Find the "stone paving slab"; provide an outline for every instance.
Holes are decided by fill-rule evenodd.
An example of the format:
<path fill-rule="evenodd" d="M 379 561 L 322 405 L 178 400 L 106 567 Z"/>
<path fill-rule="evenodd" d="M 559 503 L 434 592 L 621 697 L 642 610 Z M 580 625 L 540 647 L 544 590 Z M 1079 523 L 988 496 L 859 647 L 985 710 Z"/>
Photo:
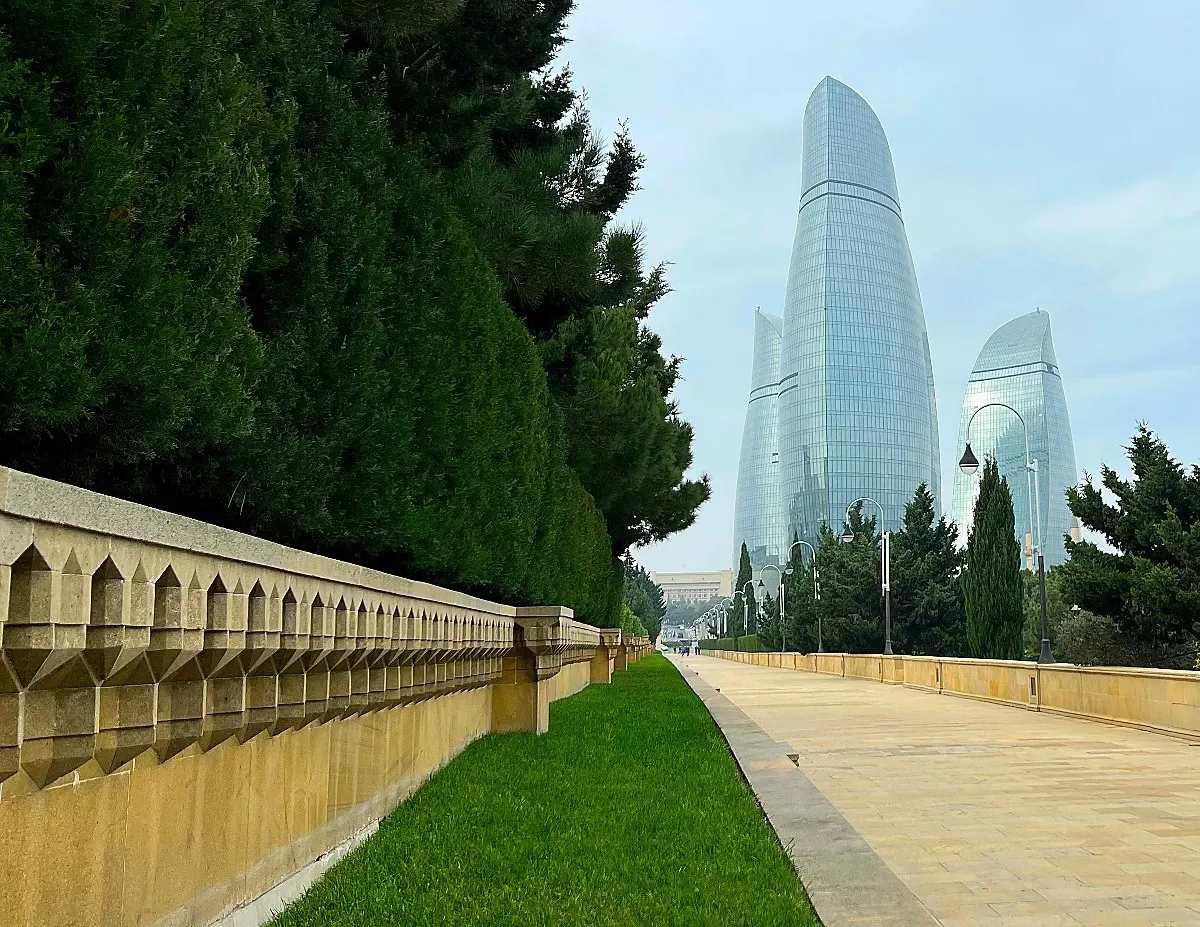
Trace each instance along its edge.
<path fill-rule="evenodd" d="M 808 780 L 944 927 L 1003 925 L 1200 925 L 1200 744 L 1148 732 L 861 680 L 746 665 L 702 656 L 680 661 L 726 697 L 771 739 L 787 744 Z"/>
<path fill-rule="evenodd" d="M 788 747 L 775 741 L 731 701 L 711 687 L 692 670 L 681 668 L 685 679 L 701 699 L 721 729 L 737 761 L 779 839 L 791 857 L 816 912 L 825 927 L 937 927 L 937 921 L 788 756 Z"/>

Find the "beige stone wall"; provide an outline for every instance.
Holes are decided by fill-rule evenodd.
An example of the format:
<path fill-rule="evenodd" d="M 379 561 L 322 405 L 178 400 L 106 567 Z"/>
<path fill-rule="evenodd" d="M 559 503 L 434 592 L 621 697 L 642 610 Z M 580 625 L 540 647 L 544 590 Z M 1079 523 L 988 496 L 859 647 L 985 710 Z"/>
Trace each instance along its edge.
<path fill-rule="evenodd" d="M 577 662 L 565 666 L 549 680 L 549 699 L 551 703 L 560 699 L 568 697 L 581 691 L 589 685 L 591 680 L 591 669 L 590 662 Z"/>
<path fill-rule="evenodd" d="M 1068 664 L 1041 665 L 1022 661 L 997 661 L 951 658 L 840 654 L 831 653 L 796 655 L 791 659 L 749 661 L 747 655 L 722 651 L 704 651 L 714 657 L 894 683 L 940 693 L 987 700 L 1018 707 L 1054 712 L 1192 738 L 1200 736 L 1200 672 L 1130 668 L 1081 667 Z"/>
<path fill-rule="evenodd" d="M 390 811 L 459 750 L 490 730 L 490 690 L 484 687 L 272 736 L 260 736 L 243 745 L 231 740 L 205 753 L 194 747 L 164 763 L 156 763 L 152 752 L 118 772 L 0 802 L 0 854 L 7 878 L 0 879 L 0 923 L 14 925 L 205 925 L 234 905 L 251 900 Z"/>
<path fill-rule="evenodd" d="M 964 659 L 940 659 L 942 692 L 994 701 L 1023 707 L 1036 704 L 1036 684 L 1037 664 L 1014 661 L 999 661 Z"/>
<path fill-rule="evenodd" d="M 901 657 L 900 661 L 902 669 L 902 680 L 905 685 L 912 687 L 928 689 L 934 691 L 940 691 L 941 685 L 940 662 L 936 658 L 924 657 Z"/>
<path fill-rule="evenodd" d="M 870 679 L 877 681 L 882 681 L 882 657 L 877 655 L 845 654 L 843 663 L 845 676 Z"/>
<path fill-rule="evenodd" d="M 1195 736 L 1200 730 L 1200 673 L 1183 671 L 1080 667 L 1056 665 L 1040 668 L 1038 673 L 1039 705 L 1041 709 L 1133 724 L 1137 726 Z"/>
<path fill-rule="evenodd" d="M 515 608 L 319 556 L 0 467 L 0 925 L 162 925 L 200 927 L 258 897 L 369 828 L 474 739 L 494 730 L 545 731 L 550 703 L 610 677 L 618 650 L 634 663 L 649 652 L 649 641 L 588 627 L 560 607 Z"/>

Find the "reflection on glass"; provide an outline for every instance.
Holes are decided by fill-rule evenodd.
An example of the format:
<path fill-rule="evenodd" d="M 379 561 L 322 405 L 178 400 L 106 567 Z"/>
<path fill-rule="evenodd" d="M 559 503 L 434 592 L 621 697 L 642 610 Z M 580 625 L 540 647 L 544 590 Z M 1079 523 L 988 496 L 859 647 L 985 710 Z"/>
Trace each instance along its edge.
<path fill-rule="evenodd" d="M 781 563 L 781 548 L 785 535 L 784 515 L 780 503 L 778 475 L 778 390 L 783 321 L 779 317 L 760 312 L 756 313 L 754 355 L 751 387 L 742 442 L 735 502 L 733 566 L 735 573 L 739 565 L 741 544 L 745 541 L 756 575 L 763 565 Z"/>
<path fill-rule="evenodd" d="M 976 410 L 992 402 L 1001 402 L 1018 410 L 1029 428 L 1030 456 L 1038 461 L 1044 554 L 1047 567 L 1065 562 L 1064 535 L 1077 534 L 1079 524 L 1066 506 L 1065 490 L 1078 482 L 1071 430 L 1063 386 L 1055 356 L 1048 312 L 1035 311 L 1006 323 L 989 338 L 979 355 L 965 393 L 957 447 L 965 445 L 967 421 Z M 1029 524 L 1024 435 L 1020 422 L 1008 410 L 997 408 L 979 412 L 971 426 L 970 442 L 980 462 L 990 455 L 996 459 L 1001 476 L 1006 478 L 1013 497 L 1016 534 L 1023 547 Z M 959 525 L 961 543 L 967 542 L 980 480 L 956 470 L 953 497 L 953 518 Z"/>
<path fill-rule="evenodd" d="M 804 116 L 802 191 L 786 295 L 780 382 L 778 386 L 780 485 L 785 540 L 793 533 L 815 543 L 820 522 L 840 527 L 847 503 L 866 494 L 882 503 L 889 526 L 898 525 L 918 483 L 927 482 L 936 498 L 940 495 L 938 434 L 931 362 L 920 295 L 906 237 L 889 147 L 880 123 L 867 103 L 851 89 L 827 76 L 810 96 Z"/>

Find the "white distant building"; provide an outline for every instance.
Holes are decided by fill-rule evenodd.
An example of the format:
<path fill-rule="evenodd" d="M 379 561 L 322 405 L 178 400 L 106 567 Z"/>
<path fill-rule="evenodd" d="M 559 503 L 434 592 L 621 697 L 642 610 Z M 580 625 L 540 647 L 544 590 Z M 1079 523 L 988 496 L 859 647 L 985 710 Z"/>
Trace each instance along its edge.
<path fill-rule="evenodd" d="M 715 596 L 727 597 L 732 594 L 733 574 L 731 569 L 707 572 L 650 572 L 651 580 L 661 588 L 666 603 L 700 604 L 708 601 Z"/>

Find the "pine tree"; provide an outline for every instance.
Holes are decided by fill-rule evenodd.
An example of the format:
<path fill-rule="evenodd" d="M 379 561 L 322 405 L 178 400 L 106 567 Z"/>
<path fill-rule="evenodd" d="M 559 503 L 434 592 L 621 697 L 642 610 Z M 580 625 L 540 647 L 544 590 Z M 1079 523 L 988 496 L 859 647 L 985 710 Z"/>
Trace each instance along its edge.
<path fill-rule="evenodd" d="M 923 482 L 917 489 L 912 500 L 906 504 L 904 526 L 892 538 L 892 571 L 893 643 L 897 653 L 946 656 L 960 656 L 966 653 L 966 632 L 962 585 L 959 574 L 963 563 L 963 554 L 957 547 L 958 530 L 956 525 L 942 517 L 935 521 L 934 498 Z"/>
<path fill-rule="evenodd" d="M 1020 548 L 1015 536 L 1015 524 L 1011 493 L 1006 480 L 1000 477 L 995 459 L 989 457 L 985 463 L 966 554 L 965 603 L 968 642 L 973 657 L 993 659 L 1020 659 L 1022 655 L 1023 587 L 1020 571 Z"/>
<path fill-rule="evenodd" d="M 627 554 L 622 560 L 624 571 L 624 603 L 640 620 L 652 642 L 657 641 L 666 610 L 661 589 L 650 577 L 649 573 L 636 562 L 631 555 Z"/>
<path fill-rule="evenodd" d="M 746 584 L 753 579 L 753 571 L 747 547 L 744 540 L 741 547 L 738 572 L 733 594 L 729 616 L 729 624 L 730 636 L 740 636 L 753 630 L 756 600 L 753 585 L 747 589 Z"/>
<path fill-rule="evenodd" d="M 796 545 L 792 550 L 788 567 L 790 571 L 785 577 L 786 591 L 786 650 L 804 653 L 815 652 L 818 648 L 817 618 L 812 563 L 805 563 L 803 545 Z"/>
<path fill-rule="evenodd" d="M 774 598 L 764 589 L 758 625 L 756 631 L 761 650 L 775 652 L 782 650 L 782 638 L 778 599 Z"/>
<path fill-rule="evenodd" d="M 881 653 L 884 641 L 884 625 L 881 584 L 880 539 L 874 518 L 863 518 L 861 504 L 851 509 L 849 523 L 855 539 L 850 543 L 844 543 L 838 534 L 826 525 L 822 525 L 817 557 L 821 588 L 821 601 L 815 605 L 821 617 L 824 649 L 831 652 Z"/>
<path fill-rule="evenodd" d="M 1102 534 L 1117 553 L 1105 551 L 1092 543 L 1066 541 L 1071 560 L 1058 568 L 1064 598 L 1073 605 L 1113 621 L 1116 645 L 1107 654 L 1122 653 L 1119 662 L 1191 668 L 1200 645 L 1200 466 L 1185 467 L 1172 458 L 1165 443 L 1143 424 L 1126 449 L 1133 479 L 1127 481 L 1107 466 L 1102 467 L 1099 487 L 1087 476 L 1083 484 L 1067 491 L 1068 506 L 1084 525 Z"/>

